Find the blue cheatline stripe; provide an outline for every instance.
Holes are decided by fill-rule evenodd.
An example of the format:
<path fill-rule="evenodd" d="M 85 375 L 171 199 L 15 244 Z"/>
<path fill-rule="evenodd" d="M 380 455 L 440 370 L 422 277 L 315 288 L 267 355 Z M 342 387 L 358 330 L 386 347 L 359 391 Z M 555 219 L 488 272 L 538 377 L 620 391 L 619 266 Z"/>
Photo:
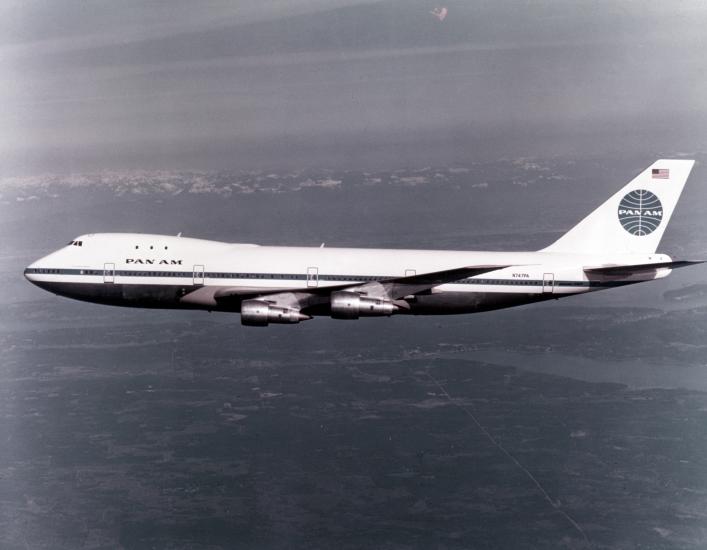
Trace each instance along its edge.
<path fill-rule="evenodd" d="M 288 274 L 220 272 L 204 272 L 203 277 L 207 279 L 275 280 L 284 281 L 301 280 L 305 282 L 308 278 L 306 274 Z M 459 284 L 501 286 L 525 286 L 534 287 L 551 286 L 542 280 L 526 279 L 488 279 L 468 278 L 445 284 Z M 195 273 L 191 271 L 151 271 L 129 270 L 116 270 L 112 273 L 116 276 L 129 277 L 193 278 Z M 104 270 L 98 269 L 30 268 L 25 268 L 25 274 L 68 275 L 91 276 L 104 276 Z M 322 281 L 358 283 L 376 281 L 382 281 L 398 277 L 392 276 L 331 275 L 319 274 L 317 280 Z M 554 280 L 554 287 L 610 287 L 627 285 L 637 281 L 588 281 Z M 197 278 L 202 279 L 201 273 L 196 273 Z"/>

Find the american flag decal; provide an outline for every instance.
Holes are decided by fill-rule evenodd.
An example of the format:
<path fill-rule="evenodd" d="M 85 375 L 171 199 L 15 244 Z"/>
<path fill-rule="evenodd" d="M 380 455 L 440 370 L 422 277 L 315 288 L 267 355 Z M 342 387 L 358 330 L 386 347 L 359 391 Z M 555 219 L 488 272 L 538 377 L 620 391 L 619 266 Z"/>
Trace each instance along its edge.
<path fill-rule="evenodd" d="M 652 179 L 669 179 L 669 169 L 652 168 Z"/>

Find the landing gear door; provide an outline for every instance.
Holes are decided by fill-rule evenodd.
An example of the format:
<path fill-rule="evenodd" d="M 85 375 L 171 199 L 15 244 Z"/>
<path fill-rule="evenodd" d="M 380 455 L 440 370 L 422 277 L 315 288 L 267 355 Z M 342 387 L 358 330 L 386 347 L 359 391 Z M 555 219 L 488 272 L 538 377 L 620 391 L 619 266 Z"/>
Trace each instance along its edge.
<path fill-rule="evenodd" d="M 204 285 L 204 265 L 194 265 L 193 270 L 193 285 Z"/>
<path fill-rule="evenodd" d="M 554 273 L 543 273 L 543 278 L 542 293 L 554 293 Z"/>

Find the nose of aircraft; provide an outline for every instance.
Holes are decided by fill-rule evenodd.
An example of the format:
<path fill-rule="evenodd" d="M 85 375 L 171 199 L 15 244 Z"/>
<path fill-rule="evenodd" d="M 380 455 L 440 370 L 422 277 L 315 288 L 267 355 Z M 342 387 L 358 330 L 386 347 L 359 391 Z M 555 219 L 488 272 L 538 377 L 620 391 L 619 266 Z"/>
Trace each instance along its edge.
<path fill-rule="evenodd" d="M 39 269 L 38 265 L 40 265 L 41 259 L 34 262 L 25 268 L 23 273 L 25 278 L 30 282 L 36 285 L 41 287 L 40 281 L 38 281 L 38 275 Z"/>
<path fill-rule="evenodd" d="M 46 276 L 52 274 L 53 271 L 56 271 L 56 262 L 52 261 L 57 252 L 54 252 L 35 261 L 25 268 L 23 274 L 26 279 L 33 284 L 41 288 L 46 289 Z"/>

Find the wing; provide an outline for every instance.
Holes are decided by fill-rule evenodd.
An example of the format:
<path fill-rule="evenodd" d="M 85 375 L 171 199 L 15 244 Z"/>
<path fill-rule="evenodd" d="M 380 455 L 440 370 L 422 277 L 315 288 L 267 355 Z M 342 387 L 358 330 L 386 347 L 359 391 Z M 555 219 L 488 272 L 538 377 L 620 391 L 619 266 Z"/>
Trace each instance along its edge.
<path fill-rule="evenodd" d="M 327 302 L 331 293 L 335 291 L 345 290 L 359 293 L 378 298 L 390 300 L 398 300 L 406 296 L 416 294 L 427 291 L 436 286 L 483 274 L 508 267 L 510 265 L 477 265 L 425 273 L 402 277 L 390 277 L 358 284 L 349 283 L 313 288 L 292 287 L 278 288 L 229 287 L 219 289 L 214 293 L 213 298 L 219 305 L 225 305 L 231 303 L 239 303 L 244 300 L 256 298 L 261 298 L 278 303 L 296 303 L 303 306 Z"/>
<path fill-rule="evenodd" d="M 493 271 L 510 267 L 509 265 L 479 265 L 425 273 L 417 275 L 386 279 L 347 287 L 346 290 L 366 293 L 373 296 L 393 300 L 397 300 L 409 295 L 413 295 L 423 292 L 440 285 L 487 273 Z"/>

